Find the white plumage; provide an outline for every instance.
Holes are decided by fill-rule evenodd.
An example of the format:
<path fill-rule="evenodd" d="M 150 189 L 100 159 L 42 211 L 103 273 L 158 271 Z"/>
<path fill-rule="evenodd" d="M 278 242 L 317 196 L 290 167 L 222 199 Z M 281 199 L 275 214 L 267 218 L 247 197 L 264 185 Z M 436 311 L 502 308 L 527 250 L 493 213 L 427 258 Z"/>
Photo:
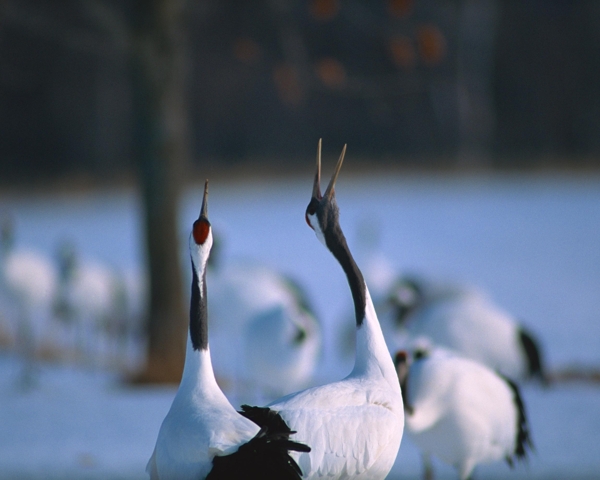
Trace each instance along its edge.
<path fill-rule="evenodd" d="M 201 480 L 207 477 L 211 479 L 262 478 L 300 479 L 299 472 L 292 467 L 293 460 L 288 456 L 288 448 L 297 448 L 287 441 L 290 429 L 276 430 L 270 439 L 269 427 L 259 426 L 235 410 L 217 384 L 212 367 L 210 349 L 208 344 L 206 265 L 213 242 L 212 231 L 207 215 L 208 182 L 206 182 L 200 216 L 194 223 L 189 242 L 189 246 L 193 272 L 189 327 L 187 341 L 185 364 L 181 382 L 170 409 L 162 423 L 153 453 L 148 463 L 146 470 L 152 480 Z M 233 461 L 220 463 L 221 471 L 216 466 L 215 457 L 229 457 Z M 243 450 L 245 445 L 253 441 L 249 449 Z M 275 455 L 270 456 L 274 449 L 278 449 Z M 272 472 L 260 476 L 263 471 Z M 243 477 L 238 471 L 244 472 Z"/>
<path fill-rule="evenodd" d="M 65 242 L 59 247 L 58 258 L 61 275 L 54 304 L 55 316 L 75 335 L 74 344 L 68 346 L 94 364 L 108 364 L 120 361 L 116 353 L 117 345 L 125 342 L 133 324 L 128 286 L 117 270 L 103 264 L 96 260 L 81 257 L 76 251 L 74 246 Z"/>
<path fill-rule="evenodd" d="M 321 353 L 321 328 L 302 291 L 291 279 L 263 265 L 247 262 L 231 263 L 208 269 L 208 275 L 211 285 L 211 339 L 215 347 L 213 356 L 216 374 L 221 379 L 241 385 L 256 387 L 273 398 L 304 387 L 311 381 Z"/>
<path fill-rule="evenodd" d="M 58 274 L 55 266 L 50 259 L 39 252 L 29 249 L 15 247 L 13 222 L 8 218 L 4 218 L 1 228 L 0 249 L 0 292 L 4 295 L 5 301 L 16 304 L 21 313 L 39 309 L 49 310 L 56 291 Z"/>
<path fill-rule="evenodd" d="M 396 359 L 400 380 L 402 384 L 406 411 L 406 426 L 411 438 L 422 451 L 427 465 L 429 456 L 433 455 L 457 469 L 461 479 L 468 479 L 476 465 L 505 459 L 512 465 L 513 459 L 526 457 L 526 448 L 531 445 L 523 404 L 517 386 L 485 366 L 439 348 L 432 351 L 417 350 L 409 366 L 406 352 L 398 352 Z"/>
<path fill-rule="evenodd" d="M 534 375 L 545 379 L 541 352 L 531 333 L 516 321 L 513 316 L 500 307 L 485 293 L 475 288 L 459 285 L 435 285 L 412 279 L 402 279 L 392 289 L 390 297 L 394 310 L 391 316 L 387 318 L 388 330 L 393 330 L 397 345 L 402 341 L 402 336 L 407 334 L 410 339 L 427 338 L 433 343 L 456 351 L 465 356 L 485 364 L 513 379 L 524 379 Z"/>
<path fill-rule="evenodd" d="M 318 238 L 332 253 L 345 271 L 354 300 L 356 316 L 356 356 L 354 368 L 348 377 L 337 382 L 309 389 L 290 395 L 270 404 L 271 409 L 277 411 L 290 427 L 297 432 L 296 440 L 311 445 L 311 453 L 291 454 L 296 458 L 306 478 L 382 479 L 387 476 L 395 460 L 402 439 L 404 417 L 400 387 L 366 284 L 349 250 L 339 224 L 337 206 L 334 193 L 334 185 L 344 157 L 345 147 L 338 161 L 335 172 L 324 195 L 320 191 L 320 161 L 321 141 L 317 156 L 317 171 L 313 188 L 313 196 L 306 212 L 306 220 L 314 230 Z"/>
<path fill-rule="evenodd" d="M 211 469 L 214 456 L 231 454 L 258 433 L 259 427 L 248 419 L 242 416 L 234 409 L 218 386 L 213 373 L 207 338 L 201 340 L 206 342 L 205 349 L 193 346 L 190 330 L 187 337 L 186 356 L 184 370 L 179 388 L 170 409 L 162 423 L 154 450 L 146 469 L 152 480 L 166 479 L 197 480 L 205 478 Z M 205 278 L 204 272 L 213 242 L 210 226 L 207 235 L 203 237 L 202 226 L 198 226 L 198 244 L 195 238 L 195 233 L 190 234 L 189 245 L 193 267 L 196 271 L 193 281 L 200 284 L 194 286 L 202 296 Z M 192 301 L 197 300 L 192 295 Z"/>
<path fill-rule="evenodd" d="M 276 305 L 253 316 L 243 330 L 243 350 L 245 359 L 244 366 L 246 372 L 245 379 L 251 383 L 278 395 L 285 394 L 306 386 L 311 380 L 321 352 L 321 340 L 320 327 L 311 313 L 303 309 L 298 305 L 294 304 L 288 306 Z"/>
<path fill-rule="evenodd" d="M 9 296 L 27 309 L 32 308 L 49 307 L 57 289 L 57 270 L 49 259 L 36 251 L 24 249 L 18 249 L 7 252 L 3 259 L 3 284 Z"/>
<path fill-rule="evenodd" d="M 51 308 L 57 285 L 57 272 L 53 263 L 41 253 L 33 250 L 22 248 L 15 248 L 13 225 L 9 219 L 3 220 L 0 245 L 0 317 L 4 317 L 10 324 L 6 325 L 8 341 L 15 342 L 17 350 L 25 360 L 25 366 L 22 377 L 23 384 L 28 385 L 32 382 L 33 368 L 32 361 L 36 354 L 40 345 L 42 332 L 47 328 L 51 317 Z"/>

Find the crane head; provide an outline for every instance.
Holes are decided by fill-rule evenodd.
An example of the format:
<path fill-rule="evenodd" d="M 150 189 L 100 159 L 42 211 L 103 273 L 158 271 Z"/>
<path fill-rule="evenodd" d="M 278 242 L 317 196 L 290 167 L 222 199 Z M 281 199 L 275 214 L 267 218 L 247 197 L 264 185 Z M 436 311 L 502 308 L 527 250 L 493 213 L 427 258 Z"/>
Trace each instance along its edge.
<path fill-rule="evenodd" d="M 207 211 L 208 185 L 208 180 L 206 180 L 205 185 L 202 205 L 200 213 L 198 219 L 194 222 L 192 230 L 192 237 L 197 246 L 204 245 L 210 233 L 211 227 L 210 221 L 208 220 Z"/>
<path fill-rule="evenodd" d="M 337 224 L 338 218 L 338 210 L 335 198 L 335 183 L 339 174 L 344 158 L 346 150 L 345 144 L 337 163 L 333 174 L 324 194 L 321 194 L 320 184 L 321 162 L 321 148 L 322 142 L 320 138 L 318 145 L 317 158 L 317 167 L 313 187 L 312 196 L 306 210 L 305 217 L 307 223 L 315 232 L 320 240 L 325 244 L 324 232 L 329 228 Z"/>

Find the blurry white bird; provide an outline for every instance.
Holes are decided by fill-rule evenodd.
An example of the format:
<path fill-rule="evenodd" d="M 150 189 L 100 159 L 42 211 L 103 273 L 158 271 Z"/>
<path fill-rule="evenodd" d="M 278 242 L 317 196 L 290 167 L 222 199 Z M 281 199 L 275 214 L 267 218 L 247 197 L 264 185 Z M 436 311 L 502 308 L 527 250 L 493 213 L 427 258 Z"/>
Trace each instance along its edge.
<path fill-rule="evenodd" d="M 209 264 L 208 275 L 211 285 L 211 334 L 215 348 L 213 359 L 217 377 L 226 385 L 228 381 L 234 383 L 238 391 L 243 384 L 259 389 L 271 399 L 307 386 L 311 380 L 321 354 L 322 337 L 321 328 L 302 288 L 291 278 L 263 265 L 247 262 L 230 262 L 222 266 L 218 260 L 213 268 Z"/>
<path fill-rule="evenodd" d="M 321 339 L 320 328 L 311 312 L 298 304 L 285 306 L 280 304 L 255 314 L 248 322 L 243 331 L 243 344 L 245 380 L 260 387 L 273 397 L 289 393 L 307 385 L 312 378 L 318 361 L 321 349 Z"/>
<path fill-rule="evenodd" d="M 356 331 L 356 355 L 354 369 L 345 379 L 289 395 L 270 404 L 271 409 L 278 412 L 290 427 L 297 432 L 296 439 L 311 446 L 311 453 L 291 453 L 297 460 L 306 478 L 351 479 L 384 479 L 395 461 L 403 434 L 404 415 L 399 382 L 378 321 L 369 292 L 362 275 L 351 254 L 340 226 L 334 186 L 342 164 L 346 148 L 342 152 L 325 193 L 321 195 L 320 176 L 321 140 L 319 142 L 317 157 L 317 170 L 313 186 L 312 197 L 306 211 L 306 221 L 315 232 L 317 237 L 338 261 L 346 274 L 354 302 Z"/>
<path fill-rule="evenodd" d="M 468 479 L 477 465 L 505 459 L 512 468 L 514 460 L 526 459 L 528 449 L 533 449 L 524 405 L 518 388 L 516 384 L 479 363 L 442 349 L 437 348 L 432 350 L 418 349 L 413 352 L 412 361 L 404 350 L 396 354 L 395 361 L 399 379 L 401 383 L 406 415 L 406 426 L 410 436 L 423 453 L 425 478 L 433 478 L 430 459 L 431 454 L 457 469 L 461 480 Z"/>
<path fill-rule="evenodd" d="M 462 355 L 481 362 L 515 380 L 536 377 L 546 383 L 546 378 L 541 350 L 533 335 L 517 322 L 514 317 L 499 307 L 484 293 L 474 288 L 460 285 L 437 285 L 413 278 L 407 277 L 401 279 L 393 286 L 389 298 L 393 310 L 392 315 L 385 317 L 388 329 L 401 336 L 406 333 L 412 339 L 423 337 L 429 338 L 434 344 L 455 350 Z"/>
<path fill-rule="evenodd" d="M 29 383 L 32 372 L 31 363 L 38 345 L 37 338 L 46 327 L 51 317 L 51 305 L 57 286 L 57 274 L 54 264 L 47 258 L 39 252 L 15 247 L 13 221 L 9 218 L 5 218 L 2 223 L 0 245 L 0 294 L 2 298 L 1 305 L 6 317 L 12 319 L 12 328 L 17 348 L 26 360 L 26 367 L 23 372 L 23 382 Z"/>
<path fill-rule="evenodd" d="M 0 245 L 0 284 L 5 294 L 19 303 L 20 308 L 27 309 L 50 305 L 55 293 L 57 285 L 57 274 L 56 269 L 50 259 L 38 252 L 29 249 L 15 248 L 14 231 L 13 222 L 9 219 L 4 219 L 2 226 Z"/>
<path fill-rule="evenodd" d="M 115 345 L 123 342 L 131 322 L 128 290 L 125 281 L 114 268 L 109 267 L 95 260 L 85 259 L 79 256 L 74 245 L 69 242 L 63 242 L 58 248 L 57 259 L 59 265 L 60 279 L 54 304 L 55 317 L 75 333 L 74 345 L 67 346 L 93 364 L 115 363 L 119 360 L 111 350 L 115 350 Z M 103 351 L 103 347 L 108 347 L 109 353 Z"/>
<path fill-rule="evenodd" d="M 381 247 L 381 235 L 382 235 L 380 222 L 376 218 L 370 217 L 361 221 L 358 226 L 357 238 L 360 251 L 359 259 L 362 259 L 361 264 L 364 264 L 363 271 L 365 280 L 369 286 L 369 289 L 375 305 L 387 295 L 396 278 L 395 268 L 392 263 L 384 254 Z"/>
<path fill-rule="evenodd" d="M 185 364 L 181 383 L 170 409 L 161 426 L 154 451 L 148 463 L 146 470 L 152 480 L 176 479 L 181 480 L 222 479 L 226 480 L 245 479 L 301 479 L 301 473 L 297 465 L 289 455 L 289 450 L 310 451 L 308 447 L 288 440 L 292 432 L 277 414 L 265 408 L 245 407 L 243 414 L 249 416 L 253 421 L 235 411 L 217 384 L 212 367 L 208 336 L 206 265 L 213 241 L 211 226 L 207 216 L 208 183 L 206 181 L 201 211 L 198 219 L 194 222 L 189 242 L 193 276 Z"/>

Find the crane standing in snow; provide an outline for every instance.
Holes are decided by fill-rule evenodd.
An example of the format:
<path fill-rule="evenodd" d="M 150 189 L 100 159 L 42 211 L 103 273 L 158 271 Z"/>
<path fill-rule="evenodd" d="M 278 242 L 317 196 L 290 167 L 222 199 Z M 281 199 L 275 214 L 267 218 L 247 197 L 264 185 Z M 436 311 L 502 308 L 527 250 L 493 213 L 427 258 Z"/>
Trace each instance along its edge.
<path fill-rule="evenodd" d="M 146 469 L 152 480 L 203 480 L 267 479 L 300 480 L 301 474 L 297 464 L 289 455 L 290 450 L 306 452 L 311 450 L 307 446 L 288 440 L 293 433 L 277 413 L 265 408 L 246 406 L 241 414 L 235 411 L 217 384 L 212 367 L 208 333 L 207 287 L 206 267 L 213 241 L 211 225 L 208 219 L 208 182 L 206 182 L 200 215 L 193 225 L 189 241 L 189 247 L 192 265 L 192 286 L 190 306 L 190 317 L 184 369 L 180 385 L 171 407 L 160 428 L 155 448 Z"/>
<path fill-rule="evenodd" d="M 541 349 L 533 334 L 515 320 L 513 316 L 496 305 L 486 294 L 475 288 L 456 284 L 437 284 L 410 277 L 402 277 L 392 288 L 389 295 L 389 303 L 392 308 L 392 315 L 388 317 L 388 331 L 392 331 L 394 336 L 407 334 L 410 339 L 427 338 L 434 344 L 454 350 L 465 356 L 485 364 L 514 380 L 524 380 L 530 378 L 539 378 L 543 383 L 547 381 Z"/>
<path fill-rule="evenodd" d="M 479 363 L 442 349 L 429 349 L 417 348 L 410 359 L 406 351 L 396 353 L 395 361 L 399 380 L 402 386 L 406 416 L 406 426 L 411 437 L 423 453 L 425 479 L 433 478 L 430 457 L 434 455 L 444 462 L 456 468 L 461 480 L 469 480 L 476 465 L 505 459 L 512 468 L 514 460 L 526 459 L 527 449 L 532 447 L 526 413 L 519 389 L 516 384 Z"/>
<path fill-rule="evenodd" d="M 297 434 L 296 439 L 311 446 L 311 452 L 292 453 L 307 479 L 329 478 L 362 479 L 385 479 L 396 458 L 403 434 L 404 416 L 401 392 L 393 362 L 385 342 L 366 283 L 348 247 L 339 222 L 339 212 L 335 198 L 335 183 L 343 162 L 346 146 L 342 151 L 330 182 L 324 194 L 320 191 L 321 141 L 318 142 L 317 169 L 313 186 L 312 197 L 306 210 L 306 221 L 322 244 L 331 252 L 345 272 L 354 302 L 356 334 L 356 349 L 355 364 L 351 373 L 343 380 L 294 393 L 272 403 L 268 406 L 279 414 Z"/>

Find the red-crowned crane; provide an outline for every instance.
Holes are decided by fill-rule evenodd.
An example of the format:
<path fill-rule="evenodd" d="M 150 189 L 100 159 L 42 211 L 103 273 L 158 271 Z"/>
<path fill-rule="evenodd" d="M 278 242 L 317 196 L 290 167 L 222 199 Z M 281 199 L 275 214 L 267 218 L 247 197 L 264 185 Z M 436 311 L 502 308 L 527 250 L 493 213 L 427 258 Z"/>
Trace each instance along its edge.
<path fill-rule="evenodd" d="M 307 446 L 288 440 L 293 433 L 277 413 L 267 408 L 245 406 L 241 415 L 235 410 L 217 384 L 212 367 L 208 334 L 208 325 L 206 265 L 213 242 L 212 231 L 207 212 L 208 182 L 206 182 L 200 215 L 193 225 L 189 240 L 189 245 L 192 267 L 192 279 L 189 326 L 184 369 L 180 385 L 170 409 L 161 425 L 155 447 L 146 469 L 152 480 L 212 480 L 263 479 L 300 480 L 301 472 L 296 463 L 289 455 L 289 450 L 310 451 Z"/>
<path fill-rule="evenodd" d="M 462 357 L 451 351 L 418 347 L 410 359 L 407 351 L 399 351 L 395 358 L 398 375 L 402 388 L 406 413 L 406 427 L 410 437 L 421 450 L 423 454 L 425 478 L 432 478 L 431 459 L 432 455 L 457 469 L 460 480 L 470 479 L 474 468 L 478 465 L 506 459 L 512 468 L 514 461 L 526 458 L 527 450 L 532 447 L 526 413 L 519 389 L 515 383 L 478 362 Z"/>
<path fill-rule="evenodd" d="M 457 351 L 462 355 L 485 364 L 514 380 L 522 380 L 534 377 L 546 382 L 542 352 L 534 336 L 510 314 L 495 303 L 487 294 L 473 287 L 457 284 L 439 284 L 412 277 L 402 277 L 392 288 L 389 297 L 392 313 L 386 328 L 386 333 L 390 330 L 396 334 L 407 335 L 409 339 L 428 338 L 433 344 Z"/>
<path fill-rule="evenodd" d="M 287 396 L 270 404 L 270 408 L 279 413 L 292 430 L 297 431 L 295 439 L 310 446 L 311 452 L 291 452 L 307 479 L 384 479 L 394 464 L 403 435 L 404 415 L 401 392 L 393 362 L 385 342 L 367 286 L 347 244 L 339 222 L 339 212 L 335 197 L 335 183 L 344 159 L 345 146 L 339 158 L 334 173 L 324 194 L 320 191 L 321 141 L 318 142 L 317 167 L 311 199 L 306 210 L 306 220 L 320 241 L 334 256 L 346 274 L 354 302 L 356 337 L 356 352 L 354 368 L 346 378 L 336 382 L 304 390 Z"/>

